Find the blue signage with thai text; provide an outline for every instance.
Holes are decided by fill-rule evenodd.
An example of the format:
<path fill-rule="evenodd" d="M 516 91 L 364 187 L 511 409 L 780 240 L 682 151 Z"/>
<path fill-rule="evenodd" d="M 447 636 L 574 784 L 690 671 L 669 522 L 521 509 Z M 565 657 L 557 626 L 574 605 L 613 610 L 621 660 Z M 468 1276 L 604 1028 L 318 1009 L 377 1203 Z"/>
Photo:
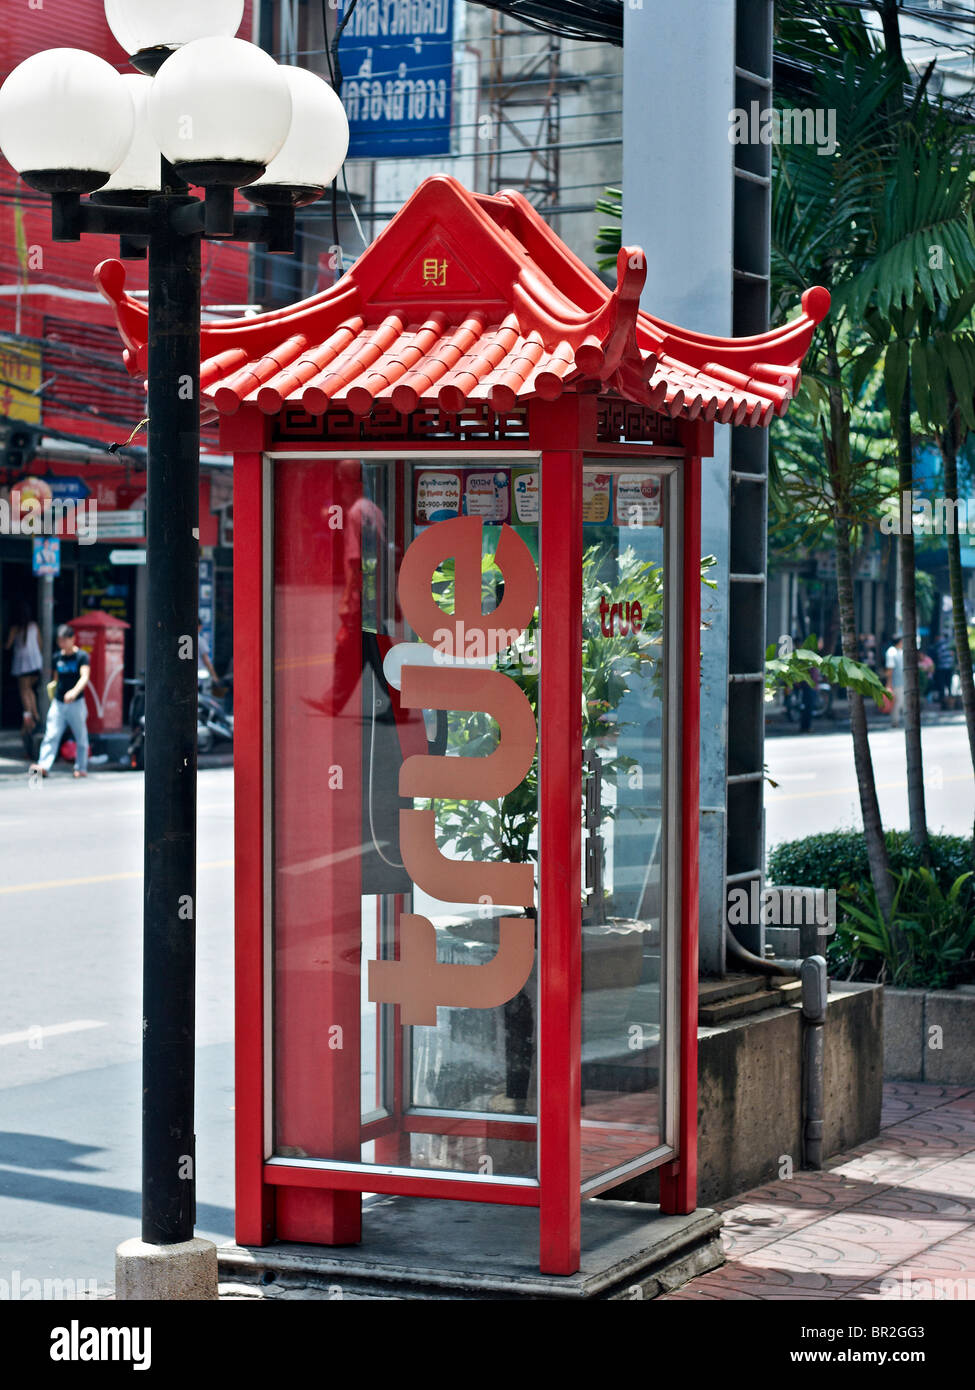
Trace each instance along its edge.
<path fill-rule="evenodd" d="M 453 54 L 453 0 L 359 0 L 344 30 L 339 50 L 343 78 L 342 97 L 350 125 L 349 158 L 439 155 L 450 152 L 450 136 Z M 344 15 L 348 0 L 344 0 L 340 14 Z"/>

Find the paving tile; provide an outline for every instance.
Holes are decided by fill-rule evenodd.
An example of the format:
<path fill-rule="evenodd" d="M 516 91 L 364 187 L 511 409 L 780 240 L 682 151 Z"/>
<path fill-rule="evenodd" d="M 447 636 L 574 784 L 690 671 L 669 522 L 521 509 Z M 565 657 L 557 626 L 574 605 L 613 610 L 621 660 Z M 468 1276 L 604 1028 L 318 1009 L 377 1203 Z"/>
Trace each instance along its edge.
<path fill-rule="evenodd" d="M 759 1250 L 743 1254 L 735 1263 L 747 1266 L 765 1265 L 771 1268 L 855 1276 L 865 1279 L 907 1260 L 924 1249 L 966 1229 L 966 1221 L 959 1219 L 904 1218 L 865 1212 L 858 1208 L 834 1214 Z"/>
<path fill-rule="evenodd" d="M 975 1301 L 975 1246 L 970 1232 L 951 1238 L 890 1269 L 882 1276 L 869 1280 L 847 1297 L 879 1301 Z"/>
<path fill-rule="evenodd" d="M 744 1203 L 772 1203 L 812 1210 L 841 1209 L 858 1202 L 877 1190 L 877 1184 L 867 1179 L 853 1179 L 840 1172 L 824 1170 L 813 1172 L 801 1172 L 791 1179 L 778 1181 L 750 1191 L 728 1203 L 729 1211 Z"/>
<path fill-rule="evenodd" d="M 975 1093 L 973 1087 L 909 1082 L 886 1082 L 884 1086 L 884 1105 L 900 1102 L 917 1106 L 922 1109 L 929 1109 L 941 1104 Z"/>
<path fill-rule="evenodd" d="M 811 1298 L 836 1299 L 851 1291 L 864 1281 L 862 1277 L 808 1270 L 789 1270 L 757 1264 L 746 1266 L 737 1263 L 700 1277 L 679 1291 L 683 1293 L 703 1293 L 710 1298 L 739 1298 L 758 1299 Z"/>
<path fill-rule="evenodd" d="M 944 1108 L 962 1113 L 975 1114 L 975 1090 L 968 1092 L 963 1096 L 950 1101 Z"/>
<path fill-rule="evenodd" d="M 771 1203 L 747 1203 L 725 1215 L 721 1235 L 727 1258 L 735 1258 L 751 1250 L 760 1248 L 818 1220 L 822 1214 L 819 1209 Z"/>
<path fill-rule="evenodd" d="M 728 1263 L 665 1296 L 680 1301 L 820 1299 L 831 1300 L 933 1299 L 959 1297 L 958 1289 L 975 1290 L 975 1088 L 896 1083 L 885 1085 L 885 1126 L 879 1136 L 832 1160 L 825 1170 L 771 1183 L 715 1205 L 725 1215 L 722 1236 Z"/>
<path fill-rule="evenodd" d="M 851 1179 L 879 1183 L 892 1186 L 961 1156 L 967 1151 L 940 1135 L 907 1134 L 887 1129 L 872 1146 L 864 1145 L 833 1161 L 829 1171 Z"/>
<path fill-rule="evenodd" d="M 948 1104 L 903 1121 L 885 1131 L 885 1138 L 895 1135 L 936 1136 L 971 1151 L 975 1149 L 975 1113 L 969 1114 Z"/>

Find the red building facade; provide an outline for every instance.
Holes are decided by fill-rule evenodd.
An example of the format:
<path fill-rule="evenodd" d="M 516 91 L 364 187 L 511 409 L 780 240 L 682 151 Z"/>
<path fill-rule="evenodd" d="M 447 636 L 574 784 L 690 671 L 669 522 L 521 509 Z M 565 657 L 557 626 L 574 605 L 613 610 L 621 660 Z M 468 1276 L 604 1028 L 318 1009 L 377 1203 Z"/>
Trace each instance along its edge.
<path fill-rule="evenodd" d="M 136 567 L 111 564 L 111 551 L 140 543 L 139 510 L 145 491 L 144 452 L 123 462 L 105 447 L 126 441 L 145 446 L 138 427 L 145 414 L 145 387 L 122 370 L 111 312 L 92 282 L 92 267 L 118 250 L 114 239 L 87 237 L 73 244 L 51 241 L 50 200 L 26 186 L 0 158 L 0 439 L 0 497 L 9 504 L 10 487 L 28 475 L 44 478 L 55 498 L 95 504 L 95 540 L 80 544 L 70 522 L 61 528 L 61 574 L 55 581 L 55 623 L 88 608 L 108 612 L 131 624 L 126 653 L 127 674 L 135 670 L 141 647 L 140 573 Z M 77 4 L 77 0 L 45 0 L 44 6 L 8 5 L 0 37 L 0 81 L 25 58 L 51 47 L 70 46 L 92 51 L 123 71 L 134 71 L 106 24 L 102 3 Z M 38 613 L 37 585 L 32 572 L 31 540 L 8 529 L 0 535 L 0 624 L 4 632 L 24 601 Z M 203 304 L 243 306 L 249 300 L 249 261 L 247 247 L 204 245 Z M 213 506 L 230 507 L 230 474 L 215 483 L 205 466 L 201 491 L 201 545 L 216 548 L 221 542 L 221 515 Z M 231 592 L 228 548 L 222 552 L 224 593 L 215 597 L 226 609 L 227 629 L 221 644 L 229 661 Z M 20 722 L 14 684 L 4 680 L 0 726 Z M 145 261 L 128 264 L 132 290 L 146 290 Z M 204 437 L 204 451 L 219 454 L 218 434 L 212 430 Z M 252 5 L 248 3 L 240 33 L 251 33 Z"/>

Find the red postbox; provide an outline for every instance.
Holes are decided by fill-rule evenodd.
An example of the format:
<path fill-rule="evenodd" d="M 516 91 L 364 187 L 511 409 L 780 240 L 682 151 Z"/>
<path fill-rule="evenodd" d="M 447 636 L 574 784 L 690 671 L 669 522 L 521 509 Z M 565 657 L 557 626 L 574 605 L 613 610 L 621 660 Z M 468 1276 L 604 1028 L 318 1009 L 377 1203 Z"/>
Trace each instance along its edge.
<path fill-rule="evenodd" d="M 88 710 L 88 728 L 91 733 L 108 733 L 120 730 L 123 724 L 123 695 L 125 632 L 130 625 L 123 620 L 101 611 L 87 611 L 72 621 L 76 644 L 89 653 L 91 675 L 85 692 Z"/>
<path fill-rule="evenodd" d="M 338 284 L 301 305 L 202 330 L 201 390 L 234 459 L 235 541 L 237 1240 L 247 1246 L 282 1240 L 337 1245 L 359 1242 L 362 1193 L 433 1197 L 538 1208 L 541 1270 L 566 1276 L 579 1268 L 582 1201 L 658 1167 L 662 1211 L 687 1214 L 696 1206 L 697 875 L 700 642 L 700 465 L 712 449 L 714 420 L 761 428 L 788 408 L 826 291 L 809 290 L 796 320 L 759 338 L 732 341 L 682 331 L 638 310 L 646 263 L 637 247 L 621 251 L 614 291 L 576 259 L 521 195 L 474 196 L 449 177 L 428 179 Z M 146 306 L 124 294 L 122 266 L 109 262 L 97 272 L 137 372 L 145 367 Z"/>

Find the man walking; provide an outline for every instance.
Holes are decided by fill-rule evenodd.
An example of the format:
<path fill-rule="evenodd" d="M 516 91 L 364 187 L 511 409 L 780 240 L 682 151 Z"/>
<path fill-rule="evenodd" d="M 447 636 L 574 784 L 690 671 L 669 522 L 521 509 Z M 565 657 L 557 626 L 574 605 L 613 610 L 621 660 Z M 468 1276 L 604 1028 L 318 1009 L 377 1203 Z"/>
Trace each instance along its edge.
<path fill-rule="evenodd" d="M 895 634 L 885 656 L 886 682 L 892 694 L 893 700 L 891 711 L 891 729 L 900 727 L 904 703 L 904 676 L 902 643 L 903 639 L 901 634 Z"/>
<path fill-rule="evenodd" d="M 83 693 L 90 677 L 89 654 L 76 646 L 73 629 L 68 625 L 61 625 L 57 631 L 58 653 L 54 662 L 56 688 L 49 707 L 44 736 L 37 763 L 32 765 L 29 772 L 46 777 L 55 760 L 65 729 L 70 728 L 74 736 L 76 747 L 74 778 L 86 777 L 89 745 L 86 704 Z"/>
<path fill-rule="evenodd" d="M 951 681 L 954 663 L 954 649 L 946 634 L 942 631 L 934 645 L 931 653 L 935 666 L 935 692 L 942 709 L 946 709 L 951 687 Z"/>

